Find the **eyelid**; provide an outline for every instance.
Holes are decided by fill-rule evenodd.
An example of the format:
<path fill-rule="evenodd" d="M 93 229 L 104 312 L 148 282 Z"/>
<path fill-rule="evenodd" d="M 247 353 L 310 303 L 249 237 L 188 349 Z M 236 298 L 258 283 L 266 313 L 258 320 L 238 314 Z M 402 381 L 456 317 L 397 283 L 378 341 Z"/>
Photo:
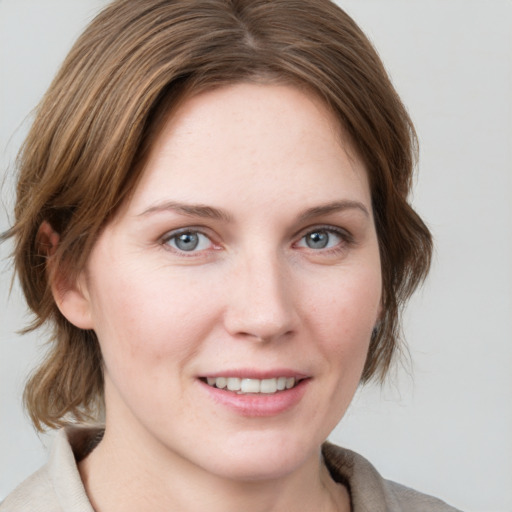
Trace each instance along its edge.
<path fill-rule="evenodd" d="M 341 227 L 328 224 L 321 224 L 317 225 L 313 225 L 306 228 L 302 229 L 293 237 L 299 240 L 307 235 L 313 233 L 317 231 L 324 231 L 333 233 L 338 235 L 348 242 L 353 242 L 354 238 L 350 231 L 346 229 Z"/>
<path fill-rule="evenodd" d="M 197 256 L 219 248 L 219 246 L 214 240 L 208 229 L 204 227 L 194 226 L 187 226 L 168 231 L 159 238 L 159 243 L 168 250 L 180 255 L 180 256 L 191 257 Z M 185 233 L 189 233 L 202 235 L 208 239 L 211 245 L 209 248 L 200 250 L 186 251 L 171 246 L 168 242 L 174 238 Z"/>
<path fill-rule="evenodd" d="M 184 233 L 198 233 L 203 235 L 209 238 L 212 238 L 209 234 L 205 232 L 207 230 L 201 227 L 195 226 L 185 226 L 187 227 L 182 227 L 170 230 L 165 232 L 159 239 L 163 241 L 168 240 L 174 237 Z"/>
<path fill-rule="evenodd" d="M 300 231 L 295 238 L 296 240 L 293 244 L 295 247 L 316 253 L 325 255 L 330 253 L 335 254 L 348 248 L 349 246 L 354 245 L 355 241 L 353 235 L 346 229 L 340 227 L 327 224 L 325 225 L 316 225 L 310 226 Z M 308 235 L 319 231 L 323 231 L 334 234 L 340 238 L 340 243 L 333 247 L 314 249 L 297 245 Z"/>
<path fill-rule="evenodd" d="M 159 237 L 159 243 L 168 250 L 180 255 L 188 257 L 198 256 L 211 251 L 221 249 L 220 245 L 211 234 L 211 230 L 204 226 L 186 226 L 167 231 L 163 235 Z M 306 236 L 317 231 L 323 231 L 335 234 L 341 239 L 341 243 L 334 247 L 322 249 L 310 249 L 313 251 L 327 253 L 330 251 L 337 251 L 355 243 L 353 235 L 346 229 L 339 226 L 328 224 L 320 224 L 318 225 L 312 225 L 302 229 L 293 237 L 295 241 L 292 245 L 295 246 Z M 211 245 L 209 248 L 196 251 L 184 251 L 169 245 L 168 242 L 183 233 L 197 233 L 207 238 Z"/>

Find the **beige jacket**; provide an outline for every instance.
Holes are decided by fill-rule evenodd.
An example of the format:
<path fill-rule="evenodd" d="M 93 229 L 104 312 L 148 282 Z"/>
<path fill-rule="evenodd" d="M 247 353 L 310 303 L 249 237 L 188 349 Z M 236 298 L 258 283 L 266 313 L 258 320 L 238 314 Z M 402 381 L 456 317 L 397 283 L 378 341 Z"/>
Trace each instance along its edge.
<path fill-rule="evenodd" d="M 94 512 L 88 499 L 77 468 L 76 461 L 92 450 L 103 433 L 97 429 L 73 428 L 58 432 L 47 464 L 24 482 L 0 504 L 0 512 Z M 328 443 L 323 446 L 324 458 L 334 480 L 347 486 L 350 491 L 353 512 L 458 512 L 456 509 L 439 500 L 382 478 L 373 466 L 360 455 Z"/>

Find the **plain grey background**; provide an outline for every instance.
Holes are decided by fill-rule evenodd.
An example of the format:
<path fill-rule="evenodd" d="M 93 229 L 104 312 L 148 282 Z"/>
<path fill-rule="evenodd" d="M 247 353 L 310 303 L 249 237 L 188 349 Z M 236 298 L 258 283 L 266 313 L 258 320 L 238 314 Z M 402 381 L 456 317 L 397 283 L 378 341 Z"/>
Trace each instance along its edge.
<path fill-rule="evenodd" d="M 413 365 L 398 367 L 383 389 L 374 386 L 360 390 L 346 416 L 330 438 L 367 456 L 386 477 L 442 498 L 465 511 L 503 512 L 512 510 L 512 104 L 512 0 L 338 0 L 373 40 L 416 124 L 422 146 L 414 204 L 429 225 L 436 239 L 436 252 L 431 277 L 409 306 L 404 322 Z M 98 0 L 0 0 L 0 170 L 5 176 L 0 213 L 0 231 L 8 227 L 13 203 L 14 157 L 30 122 L 30 115 L 77 35 L 106 1 Z M 2 245 L 0 255 L 0 501 L 19 482 L 43 463 L 51 436 L 36 436 L 20 406 L 24 378 L 40 356 L 45 333 L 17 336 L 28 317 L 17 286 L 10 295 L 9 244 Z"/>

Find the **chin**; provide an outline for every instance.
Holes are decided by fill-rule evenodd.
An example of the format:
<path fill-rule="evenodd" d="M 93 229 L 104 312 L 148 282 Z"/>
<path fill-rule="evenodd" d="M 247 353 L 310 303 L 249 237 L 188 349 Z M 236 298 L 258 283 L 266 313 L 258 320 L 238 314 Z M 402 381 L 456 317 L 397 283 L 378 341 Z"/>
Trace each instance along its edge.
<path fill-rule="evenodd" d="M 318 460 L 321 442 L 312 446 L 311 439 L 307 442 L 303 439 L 293 439 L 287 434 L 271 435 L 267 432 L 255 432 L 257 433 L 241 436 L 246 439 L 237 440 L 232 439 L 223 449 L 219 443 L 222 453 L 210 454 L 207 462 L 203 467 L 209 472 L 230 480 L 247 481 L 262 481 L 282 478 L 294 472 L 311 461 Z"/>

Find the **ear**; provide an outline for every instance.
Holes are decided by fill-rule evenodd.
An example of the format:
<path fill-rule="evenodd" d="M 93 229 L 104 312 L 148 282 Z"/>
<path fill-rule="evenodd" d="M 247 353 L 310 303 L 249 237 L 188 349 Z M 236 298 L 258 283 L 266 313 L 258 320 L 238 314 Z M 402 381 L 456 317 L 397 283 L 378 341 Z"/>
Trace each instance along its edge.
<path fill-rule="evenodd" d="M 93 326 L 90 303 L 86 280 L 85 271 L 80 272 L 76 278 L 62 262 L 56 267 L 57 263 L 54 257 L 60 241 L 60 236 L 47 221 L 44 221 L 39 228 L 36 240 L 40 253 L 46 257 L 46 270 L 54 300 L 61 313 L 72 324 L 81 329 L 92 329 Z"/>

